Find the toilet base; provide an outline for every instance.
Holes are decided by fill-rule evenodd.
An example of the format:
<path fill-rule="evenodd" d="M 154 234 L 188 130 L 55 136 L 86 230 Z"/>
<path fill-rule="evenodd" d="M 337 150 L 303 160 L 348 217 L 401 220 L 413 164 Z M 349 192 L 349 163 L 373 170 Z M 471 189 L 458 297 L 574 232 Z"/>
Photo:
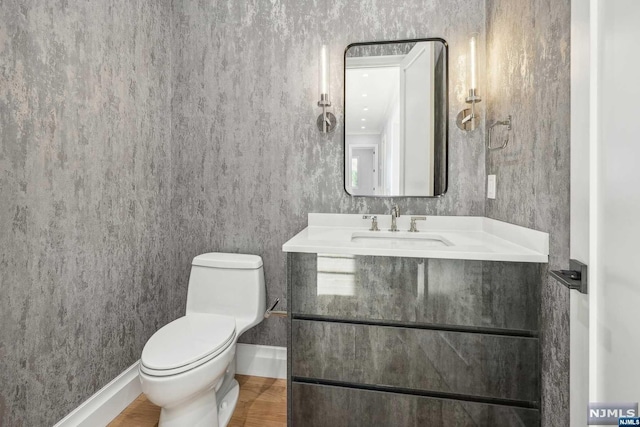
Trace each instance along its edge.
<path fill-rule="evenodd" d="M 226 427 L 230 420 L 237 404 L 239 393 L 239 383 L 233 378 L 231 387 L 227 393 L 217 403 L 215 388 L 212 388 L 194 397 L 188 401 L 173 407 L 165 407 L 161 409 L 158 427 L 182 427 L 186 426 L 199 427 Z"/>
<path fill-rule="evenodd" d="M 218 417 L 219 427 L 226 427 L 230 421 L 237 404 L 239 396 L 239 385 L 237 380 L 233 379 L 232 384 L 230 389 L 218 404 Z"/>

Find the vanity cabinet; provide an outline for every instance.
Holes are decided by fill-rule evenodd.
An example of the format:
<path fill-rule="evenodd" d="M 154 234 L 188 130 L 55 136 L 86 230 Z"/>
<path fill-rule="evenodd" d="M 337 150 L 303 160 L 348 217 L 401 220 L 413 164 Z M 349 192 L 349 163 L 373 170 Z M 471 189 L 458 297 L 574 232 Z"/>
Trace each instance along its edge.
<path fill-rule="evenodd" d="M 546 265 L 536 263 L 305 253 L 289 252 L 287 257 L 289 316 L 288 416 L 290 426 L 514 426 L 538 426 L 540 399 L 539 321 L 540 283 Z"/>

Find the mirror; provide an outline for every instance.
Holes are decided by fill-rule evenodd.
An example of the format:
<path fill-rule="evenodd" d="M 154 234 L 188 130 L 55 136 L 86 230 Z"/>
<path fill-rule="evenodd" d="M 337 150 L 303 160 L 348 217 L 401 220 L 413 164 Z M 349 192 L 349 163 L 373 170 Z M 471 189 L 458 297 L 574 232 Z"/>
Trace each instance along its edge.
<path fill-rule="evenodd" d="M 355 196 L 396 197 L 435 197 L 443 195 L 447 188 L 448 108 L 448 94 L 447 43 L 441 39 L 419 39 L 399 41 L 350 44 L 345 51 L 345 102 L 344 146 L 345 158 L 345 188 L 348 193 Z"/>

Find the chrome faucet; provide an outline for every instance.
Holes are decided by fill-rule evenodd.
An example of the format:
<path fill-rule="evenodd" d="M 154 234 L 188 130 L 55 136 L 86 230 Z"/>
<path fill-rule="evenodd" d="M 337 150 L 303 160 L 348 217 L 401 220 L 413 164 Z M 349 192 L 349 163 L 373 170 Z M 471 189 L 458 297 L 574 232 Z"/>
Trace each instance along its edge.
<path fill-rule="evenodd" d="M 392 222 L 391 223 L 391 227 L 388 231 L 395 232 L 399 231 L 396 220 L 397 220 L 397 218 L 401 216 L 399 207 L 396 205 L 394 205 L 391 210 L 391 218 Z"/>

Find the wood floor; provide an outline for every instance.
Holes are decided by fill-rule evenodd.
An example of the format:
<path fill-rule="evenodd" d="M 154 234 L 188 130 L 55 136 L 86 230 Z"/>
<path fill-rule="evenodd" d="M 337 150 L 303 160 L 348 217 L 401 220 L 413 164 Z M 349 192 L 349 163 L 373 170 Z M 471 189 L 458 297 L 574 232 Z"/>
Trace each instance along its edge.
<path fill-rule="evenodd" d="M 228 427 L 286 427 L 286 380 L 269 378 L 255 377 L 237 375 L 236 378 L 240 385 L 239 399 L 234 413 Z M 133 402 L 115 419 L 110 423 L 108 427 L 157 427 L 160 412 L 160 408 L 149 402 L 144 395 L 141 395 Z"/>

